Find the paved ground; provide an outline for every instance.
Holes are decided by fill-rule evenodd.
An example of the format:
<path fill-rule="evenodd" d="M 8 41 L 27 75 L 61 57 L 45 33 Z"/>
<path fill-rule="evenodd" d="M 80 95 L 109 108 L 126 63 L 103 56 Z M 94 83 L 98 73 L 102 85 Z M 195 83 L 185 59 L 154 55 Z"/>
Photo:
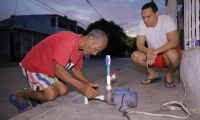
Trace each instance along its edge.
<path fill-rule="evenodd" d="M 25 78 L 22 74 L 20 68 L 17 66 L 7 66 L 9 65 L 0 67 L 0 73 L 2 80 L 0 86 L 0 95 L 1 93 L 0 102 L 0 106 L 2 106 L 0 109 L 0 120 L 8 120 L 6 119 L 15 120 L 66 120 L 64 119 L 73 120 L 87 120 L 91 119 L 96 120 L 127 120 L 127 118 L 122 116 L 122 115 L 114 106 L 98 100 L 91 100 L 88 105 L 84 105 L 84 99 L 81 93 L 72 87 L 70 88 L 71 92 L 66 96 L 60 97 L 55 100 L 50 102 L 46 102 L 40 106 L 20 114 L 17 111 L 15 107 L 8 103 L 7 98 L 8 95 L 18 89 L 22 89 L 24 87 L 29 87 Z M 147 72 L 135 66 L 128 58 L 118 59 L 113 58 L 111 61 L 111 71 L 115 71 L 119 73 L 115 81 L 112 82 L 113 89 L 120 87 L 129 87 L 138 94 L 138 104 L 137 108 L 130 108 L 130 110 L 147 112 L 156 113 L 169 114 L 181 116 L 187 116 L 183 111 L 178 111 L 160 110 L 160 106 L 164 103 L 175 100 L 180 101 L 182 100 L 184 93 L 181 85 L 179 82 L 179 76 L 175 75 L 173 76 L 176 86 L 175 88 L 164 88 L 164 75 L 166 71 L 165 69 L 156 69 L 159 73 L 163 80 L 157 83 L 146 85 L 139 84 L 143 80 L 147 78 Z M 105 93 L 106 79 L 106 74 L 105 59 L 85 59 L 85 63 L 83 69 L 84 73 L 93 81 L 99 84 L 100 91 L 99 95 L 103 94 Z M 128 114 L 131 120 L 173 120 L 176 118 L 162 117 L 158 117 L 139 114 Z M 186 100 L 187 107 L 190 107 L 189 101 Z M 186 120 L 197 120 L 190 117 Z"/>

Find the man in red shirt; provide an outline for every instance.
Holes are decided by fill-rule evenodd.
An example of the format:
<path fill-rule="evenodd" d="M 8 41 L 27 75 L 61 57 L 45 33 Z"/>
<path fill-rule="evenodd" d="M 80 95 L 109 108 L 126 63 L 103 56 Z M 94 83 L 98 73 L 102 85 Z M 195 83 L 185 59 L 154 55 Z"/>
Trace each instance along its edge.
<path fill-rule="evenodd" d="M 91 82 L 82 72 L 81 68 L 83 64 L 83 58 L 84 54 L 88 54 L 95 55 L 107 47 L 108 39 L 106 35 L 102 30 L 94 29 L 89 33 L 85 36 L 66 31 L 62 31 L 49 36 L 43 40 L 31 49 L 24 58 L 21 63 L 22 70 L 24 75 L 28 78 L 32 91 L 26 92 L 17 91 L 15 94 L 11 94 L 8 99 L 19 111 L 25 111 L 30 109 L 31 107 L 25 99 L 43 100 L 50 101 L 55 99 L 59 96 L 67 95 L 68 89 L 67 84 L 70 84 L 82 91 L 84 95 L 88 98 L 94 98 L 98 93 L 98 85 Z M 74 75 L 82 81 L 80 81 L 73 77 L 67 70 L 71 69 Z"/>

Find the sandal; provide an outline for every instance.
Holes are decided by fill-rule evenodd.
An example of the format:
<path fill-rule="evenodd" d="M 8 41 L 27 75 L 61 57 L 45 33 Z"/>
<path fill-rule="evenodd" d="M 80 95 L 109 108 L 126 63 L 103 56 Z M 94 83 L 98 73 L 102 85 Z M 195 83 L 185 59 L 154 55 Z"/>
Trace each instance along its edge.
<path fill-rule="evenodd" d="M 141 82 L 141 84 L 149 84 L 161 81 L 163 79 L 159 77 L 154 77 L 156 78 L 148 79 L 147 79 Z M 149 80 L 151 82 L 145 83 L 145 82 Z"/>
<path fill-rule="evenodd" d="M 174 81 L 168 82 L 168 80 L 167 82 L 165 78 L 165 87 L 166 87 L 170 88 L 175 87 Z"/>
<path fill-rule="evenodd" d="M 12 95 L 9 95 L 8 99 L 11 104 L 15 106 L 18 110 L 19 112 L 23 112 L 31 109 L 32 107 L 29 103 L 28 101 L 25 101 L 21 103 L 18 103 L 17 99 L 15 94 L 10 94 Z"/>

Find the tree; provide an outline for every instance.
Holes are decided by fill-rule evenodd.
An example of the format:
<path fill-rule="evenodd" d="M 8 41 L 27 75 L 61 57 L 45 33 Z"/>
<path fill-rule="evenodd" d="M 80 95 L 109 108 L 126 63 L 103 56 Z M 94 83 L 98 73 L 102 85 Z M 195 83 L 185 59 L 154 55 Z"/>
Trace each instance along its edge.
<path fill-rule="evenodd" d="M 127 49 L 129 53 L 131 53 L 137 49 L 136 46 L 136 39 L 137 38 L 128 36 L 124 41 L 126 45 L 126 49 Z"/>
<path fill-rule="evenodd" d="M 123 40 L 126 40 L 128 36 L 124 33 L 122 28 L 118 25 L 116 24 L 112 21 L 106 21 L 106 20 L 102 18 L 101 20 L 100 18 L 100 20 L 90 24 L 84 33 L 84 35 L 88 34 L 91 30 L 95 29 L 99 29 L 103 31 L 107 34 L 108 38 L 108 44 L 107 48 L 103 51 L 105 54 L 109 54 L 113 56 L 121 56 L 121 53 L 127 49 L 126 41 L 125 43 Z M 107 52 L 104 52 L 105 51 Z"/>

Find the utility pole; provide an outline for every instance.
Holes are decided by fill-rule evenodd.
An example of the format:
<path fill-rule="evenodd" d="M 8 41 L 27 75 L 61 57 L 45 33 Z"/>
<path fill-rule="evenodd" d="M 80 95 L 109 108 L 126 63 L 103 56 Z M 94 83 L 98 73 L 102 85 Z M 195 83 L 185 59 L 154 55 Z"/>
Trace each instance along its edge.
<path fill-rule="evenodd" d="M 123 25 L 127 25 L 129 23 L 123 23 L 123 22 L 119 24 L 122 28 L 123 30 Z"/>
<path fill-rule="evenodd" d="M 122 30 L 125 30 L 123 28 L 123 25 L 127 25 L 129 23 L 123 23 L 123 22 L 120 24 L 118 25 L 121 26 Z M 122 39 L 123 41 L 123 37 L 122 35 Z M 122 32 L 123 32 L 124 31 L 122 31 Z"/>

